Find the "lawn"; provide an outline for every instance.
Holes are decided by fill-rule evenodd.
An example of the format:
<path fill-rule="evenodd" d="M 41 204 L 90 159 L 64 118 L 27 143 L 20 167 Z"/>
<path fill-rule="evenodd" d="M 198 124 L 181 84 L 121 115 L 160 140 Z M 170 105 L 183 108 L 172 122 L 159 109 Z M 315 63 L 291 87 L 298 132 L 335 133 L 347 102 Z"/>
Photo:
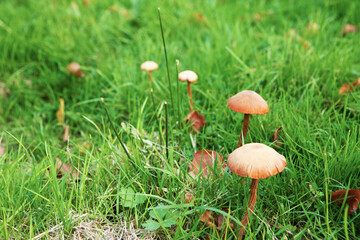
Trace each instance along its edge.
<path fill-rule="evenodd" d="M 360 27 L 360 1 L 348 0 L 291 1 L 281 0 L 240 1 L 228 0 L 189 1 L 99 0 L 0 0 L 0 239 L 133 239 L 137 238 L 174 239 L 237 239 L 240 223 L 250 197 L 250 178 L 239 176 L 215 164 L 207 177 L 200 174 L 189 174 L 189 164 L 198 150 L 207 149 L 220 153 L 225 158 L 234 151 L 241 132 L 244 114 L 235 112 L 226 106 L 228 98 L 244 90 L 256 91 L 268 104 L 268 114 L 250 116 L 250 128 L 244 143 L 262 143 L 274 149 L 286 158 L 287 165 L 282 173 L 259 181 L 257 203 L 245 232 L 245 239 L 360 239 L 360 215 L 345 203 L 337 205 L 330 196 L 337 190 L 360 189 L 360 88 L 356 87 L 344 94 L 339 94 L 339 88 L 360 78 L 360 32 L 343 33 L 343 25 L 348 24 Z M 197 73 L 198 81 L 191 84 L 194 107 L 207 121 L 196 134 L 186 119 L 190 107 L 186 83 L 178 81 L 177 68 L 181 71 L 191 70 Z M 151 73 L 152 83 L 150 88 L 147 72 L 141 71 L 140 65 L 147 60 L 158 62 L 159 68 Z M 65 70 L 70 62 L 78 62 L 85 77 L 77 77 Z M 64 114 L 57 114 L 61 97 L 64 101 Z M 69 137 L 63 141 L 65 125 L 69 127 Z M 209 222 L 200 221 L 204 213 L 210 215 Z M 280 127 L 278 140 L 274 141 L 273 134 Z M 160 29 L 159 12 L 164 34 Z M 162 36 L 166 43 L 166 56 Z M 68 165 L 75 170 L 66 171 Z"/>

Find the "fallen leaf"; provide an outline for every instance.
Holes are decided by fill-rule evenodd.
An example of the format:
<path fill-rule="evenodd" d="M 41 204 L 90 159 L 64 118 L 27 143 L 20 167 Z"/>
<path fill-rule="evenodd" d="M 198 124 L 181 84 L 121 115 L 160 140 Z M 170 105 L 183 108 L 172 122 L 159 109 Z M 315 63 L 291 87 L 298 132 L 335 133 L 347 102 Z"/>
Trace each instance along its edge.
<path fill-rule="evenodd" d="M 63 142 L 67 142 L 69 138 L 69 127 L 67 124 L 64 128 L 64 131 Z"/>
<path fill-rule="evenodd" d="M 61 178 L 65 175 L 68 174 L 67 176 L 69 179 L 74 178 L 72 179 L 76 179 L 80 178 L 80 174 L 74 169 L 70 166 L 66 164 L 61 162 L 61 161 L 57 156 L 56 159 L 56 166 L 57 178 Z"/>
<path fill-rule="evenodd" d="M 5 150 L 6 150 L 4 147 L 0 146 L 0 156 L 3 156 L 5 154 Z"/>
<path fill-rule="evenodd" d="M 305 40 L 303 42 L 303 48 L 306 50 L 310 50 L 312 47 L 311 43 Z"/>
<path fill-rule="evenodd" d="M 341 206 L 344 200 L 347 190 L 348 190 L 347 198 L 346 201 L 349 205 L 348 214 L 350 214 L 358 209 L 358 207 L 360 200 L 360 190 L 356 189 L 345 189 L 341 190 L 338 190 L 331 194 L 331 200 L 337 203 L 337 206 Z"/>
<path fill-rule="evenodd" d="M 198 111 L 196 110 L 188 114 L 186 118 L 185 117 L 185 122 L 188 123 L 192 124 L 193 129 L 194 133 L 197 133 L 200 129 L 201 127 L 205 126 L 206 122 L 204 115 L 200 115 Z"/>
<path fill-rule="evenodd" d="M 199 13 L 193 13 L 193 19 L 198 22 L 206 26 L 207 26 L 208 22 L 207 21 L 203 14 Z"/>
<path fill-rule="evenodd" d="M 208 210 L 206 210 L 204 214 L 201 217 L 200 221 L 205 223 L 208 227 L 215 227 L 216 229 L 216 226 L 214 222 L 216 222 L 217 221 L 215 217 L 212 216 L 212 211 Z"/>
<path fill-rule="evenodd" d="M 80 78 L 84 77 L 84 73 L 80 70 L 80 64 L 76 62 L 71 62 L 67 67 L 66 69 L 67 71 L 72 73 L 73 74 L 77 77 Z"/>
<path fill-rule="evenodd" d="M 191 193 L 185 193 L 185 202 L 188 203 L 192 202 L 194 200 L 195 196 Z"/>
<path fill-rule="evenodd" d="M 273 139 L 272 139 L 275 145 L 281 147 L 283 146 L 283 144 L 280 139 L 279 134 L 282 129 L 282 126 L 281 126 L 275 130 L 273 137 Z"/>
<path fill-rule="evenodd" d="M 253 15 L 253 19 L 257 21 L 260 21 L 262 18 L 260 13 L 256 13 Z"/>
<path fill-rule="evenodd" d="M 274 13 L 270 11 L 261 11 L 263 12 L 258 12 L 256 13 L 252 16 L 252 20 L 255 22 L 261 22 L 265 20 L 267 18 L 272 18 L 274 17 Z"/>
<path fill-rule="evenodd" d="M 349 24 L 345 24 L 342 29 L 342 36 L 344 36 L 348 34 L 348 33 L 352 33 L 357 32 L 360 30 L 357 27 L 357 26 Z"/>
<path fill-rule="evenodd" d="M 59 108 L 56 114 L 56 118 L 57 118 L 59 124 L 64 124 L 65 120 L 65 112 L 64 99 L 62 98 L 58 99 L 60 100 L 60 103 Z"/>
<path fill-rule="evenodd" d="M 91 5 L 90 4 L 90 0 L 83 0 L 83 4 L 87 6 Z"/>
<path fill-rule="evenodd" d="M 118 13 L 118 14 L 124 16 L 122 17 L 126 17 L 124 18 L 128 20 L 132 18 L 133 18 L 133 14 L 126 9 L 127 8 L 120 7 L 116 5 L 112 5 L 108 10 L 109 12 Z"/>
<path fill-rule="evenodd" d="M 6 87 L 5 83 L 1 82 L 0 83 L 0 97 L 2 97 L 9 96 L 11 93 L 9 89 L 7 88 Z"/>
<path fill-rule="evenodd" d="M 203 149 L 205 150 L 201 150 L 197 151 L 194 155 L 194 158 L 192 162 L 188 164 L 189 168 L 189 173 L 192 177 L 196 177 L 200 172 L 201 171 L 203 177 L 206 178 L 213 175 L 213 170 L 215 171 L 219 170 L 220 171 L 224 170 L 227 167 L 224 163 L 224 157 L 220 154 L 214 151 L 209 151 L 211 150 Z M 214 169 L 216 164 L 218 169 Z"/>
<path fill-rule="evenodd" d="M 226 215 L 220 214 L 217 220 L 218 220 L 217 223 L 217 229 L 220 230 L 224 227 L 224 225 L 228 220 L 228 215 Z M 229 225 L 233 230 L 234 226 L 234 221 L 232 220 L 229 221 Z M 225 211 L 223 212 L 229 213 L 229 209 L 227 208 L 222 210 Z"/>
<path fill-rule="evenodd" d="M 354 88 L 355 87 L 359 84 L 360 84 L 360 78 L 358 78 L 357 81 L 356 81 L 352 83 L 346 83 L 340 87 L 339 92 L 339 94 L 344 94 L 348 92 L 351 92 Z"/>

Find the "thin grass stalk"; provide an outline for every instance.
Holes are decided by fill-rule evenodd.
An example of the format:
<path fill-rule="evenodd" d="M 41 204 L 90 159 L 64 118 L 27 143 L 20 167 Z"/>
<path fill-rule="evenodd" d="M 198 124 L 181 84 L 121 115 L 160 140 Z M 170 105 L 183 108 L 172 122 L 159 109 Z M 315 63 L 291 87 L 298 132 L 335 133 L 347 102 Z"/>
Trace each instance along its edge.
<path fill-rule="evenodd" d="M 176 67 L 177 79 L 176 77 L 177 81 L 176 80 L 177 84 L 177 103 L 178 117 L 178 121 L 179 127 L 181 123 L 180 112 L 180 94 L 179 79 L 178 81 L 179 75 L 179 61 L 177 58 L 176 63 Z"/>
<path fill-rule="evenodd" d="M 163 46 L 164 50 L 166 64 L 167 70 L 168 80 L 170 95 L 171 103 L 173 107 L 174 105 L 172 91 L 171 87 L 171 83 L 169 69 L 168 58 L 167 53 L 165 40 L 164 36 L 162 23 L 160 11 L 160 8 L 158 8 L 158 12 L 160 25 L 161 33 L 163 42 Z"/>
<path fill-rule="evenodd" d="M 109 120 L 111 126 L 117 138 L 125 152 L 130 161 L 131 163 L 132 161 L 132 159 L 127 149 L 123 143 L 114 126 L 109 113 L 106 106 L 105 102 L 103 98 L 101 98 L 102 103 Z"/>
<path fill-rule="evenodd" d="M 166 139 L 166 155 L 167 159 L 169 159 L 168 142 L 169 141 L 168 138 L 168 110 L 167 103 L 165 100 L 164 104 L 165 108 L 165 131 L 166 137 L 165 135 Z"/>

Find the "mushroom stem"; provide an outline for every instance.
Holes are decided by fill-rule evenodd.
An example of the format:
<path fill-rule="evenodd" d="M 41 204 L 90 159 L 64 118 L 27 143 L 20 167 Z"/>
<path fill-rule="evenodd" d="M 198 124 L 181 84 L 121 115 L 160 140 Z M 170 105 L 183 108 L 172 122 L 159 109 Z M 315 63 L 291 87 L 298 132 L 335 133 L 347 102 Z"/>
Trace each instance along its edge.
<path fill-rule="evenodd" d="M 252 181 L 250 191 L 250 197 L 248 205 L 248 209 L 245 213 L 241 221 L 241 222 L 243 226 L 240 226 L 239 236 L 238 239 L 241 240 L 245 232 L 245 229 L 248 224 L 249 220 L 249 217 L 252 213 L 254 209 L 256 202 L 257 195 L 258 179 L 252 179 Z"/>
<path fill-rule="evenodd" d="M 244 114 L 244 118 L 243 123 L 242 131 L 240 135 L 238 143 L 236 147 L 237 148 L 241 147 L 243 144 L 242 140 L 244 137 L 244 141 L 247 134 L 249 127 L 249 116 L 251 115 L 247 114 Z"/>
<path fill-rule="evenodd" d="M 151 89 L 152 83 L 151 71 L 148 71 L 149 82 L 149 86 Z"/>
<path fill-rule="evenodd" d="M 188 93 L 190 101 L 190 111 L 192 111 L 194 107 L 193 106 L 192 93 L 191 89 L 191 85 L 189 84 L 192 84 L 188 81 L 187 80 L 188 86 Z"/>

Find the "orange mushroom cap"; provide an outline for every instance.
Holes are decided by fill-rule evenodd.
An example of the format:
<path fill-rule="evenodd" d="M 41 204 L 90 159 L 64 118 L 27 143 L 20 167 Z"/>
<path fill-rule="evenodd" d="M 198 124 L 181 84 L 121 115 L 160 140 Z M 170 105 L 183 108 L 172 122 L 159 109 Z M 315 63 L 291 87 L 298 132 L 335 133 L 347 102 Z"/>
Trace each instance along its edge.
<path fill-rule="evenodd" d="M 146 71 L 150 72 L 155 70 L 158 69 L 158 64 L 155 62 L 151 61 L 147 61 L 141 64 L 141 69 L 142 71 Z"/>
<path fill-rule="evenodd" d="M 264 114 L 268 113 L 269 109 L 267 102 L 258 94 L 256 92 L 249 90 L 245 90 L 229 98 L 227 102 L 227 106 L 233 111 L 247 114 Z"/>
<path fill-rule="evenodd" d="M 250 143 L 238 148 L 228 155 L 228 160 L 227 164 L 230 171 L 238 175 L 245 177 L 249 177 L 253 179 L 260 179 L 269 177 L 277 174 L 278 173 L 282 172 L 287 164 L 285 157 L 277 152 L 273 149 L 263 144 L 259 143 Z"/>
<path fill-rule="evenodd" d="M 70 72 L 75 74 L 77 72 L 80 70 L 80 64 L 76 62 L 72 62 L 67 66 L 66 70 Z"/>
<path fill-rule="evenodd" d="M 198 79 L 198 77 L 196 73 L 192 71 L 188 70 L 184 71 L 179 73 L 179 80 L 182 81 L 187 81 L 191 83 L 196 82 Z"/>

